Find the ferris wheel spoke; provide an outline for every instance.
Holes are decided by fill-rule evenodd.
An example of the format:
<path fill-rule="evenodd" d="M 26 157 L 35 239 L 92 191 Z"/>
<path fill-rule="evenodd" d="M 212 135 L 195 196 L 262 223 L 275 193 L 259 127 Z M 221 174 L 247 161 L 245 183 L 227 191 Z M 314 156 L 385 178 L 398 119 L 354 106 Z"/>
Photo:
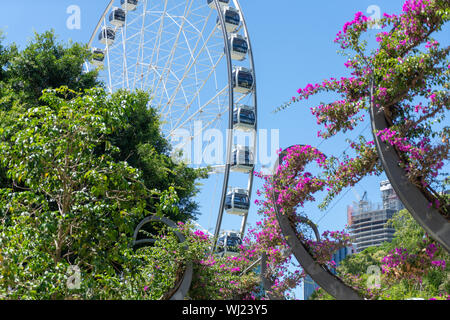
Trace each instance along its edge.
<path fill-rule="evenodd" d="M 193 140 L 202 135 L 205 128 L 219 130 L 219 125 L 223 115 L 224 115 L 225 111 L 221 114 L 217 114 L 216 112 L 215 116 L 201 127 L 200 130 L 191 130 L 193 133 L 188 140 L 184 141 L 184 143 L 180 142 L 177 146 L 181 148 L 181 149 L 189 144 Z M 213 137 L 211 136 L 209 140 L 203 140 L 202 138 L 202 142 L 203 146 L 207 145 L 211 143 Z M 203 157 L 206 150 L 206 148 L 202 148 L 203 152 Z M 174 133 L 168 135 L 169 138 L 174 136 Z M 225 165 L 220 165 L 220 167 L 225 167 Z M 199 168 L 205 168 L 200 166 Z"/>
<path fill-rule="evenodd" d="M 210 72 L 203 82 L 197 90 L 191 101 L 187 104 L 185 105 L 183 114 L 182 115 L 179 119 L 175 127 L 178 127 L 179 123 L 181 122 L 183 118 L 190 109 L 194 102 L 197 100 L 200 93 L 209 80 L 215 69 L 225 55 L 224 53 L 212 68 Z M 222 94 L 224 89 L 222 89 L 217 93 L 215 97 L 216 97 Z M 172 106 L 174 102 L 174 100 L 173 99 L 171 105 Z M 228 89 L 228 86 L 226 86 L 225 89 Z"/>
<path fill-rule="evenodd" d="M 133 84 L 133 88 L 135 88 L 138 75 L 138 67 L 140 62 L 142 62 L 142 59 L 140 59 L 141 53 L 142 51 L 142 57 L 143 55 L 143 45 L 145 33 L 145 31 L 144 33 L 147 10 L 147 6 L 148 2 L 146 0 L 143 6 L 143 10 L 141 18 L 142 19 L 141 30 L 139 40 L 139 45 L 136 60 L 134 76 Z"/>
<path fill-rule="evenodd" d="M 188 99 L 186 93 L 185 88 L 182 88 L 182 95 L 184 99 L 185 103 L 188 103 Z M 175 83 L 179 83 L 181 81 L 173 71 L 170 71 L 170 72 L 175 79 L 176 80 Z M 170 99 L 169 95 L 168 97 L 167 95 L 167 99 Z M 166 84 L 167 86 L 167 83 Z"/>
<path fill-rule="evenodd" d="M 206 48 L 209 41 L 215 32 L 217 28 L 217 24 L 216 26 L 212 31 L 195 57 L 196 58 L 191 59 L 188 64 L 182 77 L 182 80 L 174 91 L 173 96 L 172 94 L 172 99 L 176 96 L 179 90 L 182 85 L 183 80 L 186 78 L 192 68 L 196 63 L 198 59 L 203 52 L 205 48 Z M 170 108 L 173 100 L 169 100 L 166 105 L 162 110 L 163 112 L 165 107 L 169 107 Z M 199 38 L 194 49 L 194 51 L 195 51 L 200 41 L 200 36 Z M 215 70 L 216 65 L 211 69 Z M 204 31 L 205 26 L 206 28 L 206 22 L 205 25 L 202 31 Z M 223 56 L 219 58 L 219 62 Z M 208 18 L 209 20 L 209 15 Z"/>
<path fill-rule="evenodd" d="M 219 97 L 221 95 L 227 92 L 228 88 L 228 85 L 219 91 L 210 99 L 203 105 L 199 107 L 197 111 L 196 111 L 192 114 L 180 124 L 180 120 L 176 123 L 175 128 L 172 128 L 170 134 L 175 130 L 179 128 L 181 128 L 187 123 L 195 119 L 195 118 L 199 113 L 203 112 L 206 107 L 213 103 L 215 99 Z"/>
<path fill-rule="evenodd" d="M 195 47 L 191 52 L 195 52 L 196 48 L 197 47 L 206 26 L 210 16 L 211 16 L 211 10 L 208 15 L 201 31 L 199 32 L 200 36 L 199 36 L 196 44 Z M 191 25 L 194 30 L 198 31 L 198 29 L 187 20 L 185 21 L 190 25 Z M 157 47 L 161 47 L 161 44 L 160 39 L 163 37 L 158 37 L 158 41 L 155 41 L 155 47 L 157 42 L 159 43 L 159 46 Z M 150 73 L 151 72 L 147 72 L 146 78 L 145 82 L 148 83 L 148 80 Z M 153 61 L 153 57 L 156 50 L 153 50 L 152 57 L 150 60 Z M 170 38 L 169 40 L 165 40 L 168 42 L 172 41 L 171 40 Z M 186 42 L 189 43 L 186 38 L 188 37 L 185 37 Z M 164 18 L 166 16 L 165 12 L 164 14 Z M 183 30 L 184 34 L 186 30 Z M 161 76 L 161 74 L 159 78 L 163 77 Z M 185 66 L 182 67 L 185 68 Z M 156 78 L 157 77 L 153 78 L 156 79 Z M 151 86 L 154 87 L 154 86 L 155 85 Z"/>
<path fill-rule="evenodd" d="M 123 63 L 123 75 L 124 87 L 126 84 L 126 88 L 129 89 L 128 74 L 127 55 L 126 57 L 127 48 L 125 38 L 126 40 L 126 32 L 127 30 L 126 25 L 125 27 L 121 29 L 122 37 Z"/>
<path fill-rule="evenodd" d="M 192 59 L 194 55 L 194 52 L 192 48 L 191 49 L 190 41 L 189 41 L 187 36 L 186 35 L 186 30 L 184 30 L 182 31 L 184 39 L 186 43 L 189 54 L 189 59 Z M 195 66 L 194 71 L 195 84 L 196 83 L 198 83 L 198 78 L 197 69 Z M 182 72 L 185 67 L 185 64 L 183 63 L 179 66 L 181 67 L 179 71 Z M 183 82 L 183 81 L 185 77 L 183 77 L 178 83 L 178 85 Z M 184 94 L 185 88 L 182 89 L 182 90 Z M 189 22 L 187 19 L 186 21 L 189 23 Z"/>
<path fill-rule="evenodd" d="M 163 66 L 163 77 L 159 78 L 158 82 L 155 88 L 154 88 L 156 92 L 158 90 L 159 86 L 165 75 L 164 74 L 168 74 L 168 70 L 169 70 L 173 60 L 173 58 L 177 48 L 180 36 L 182 32 L 183 27 L 184 27 L 185 20 L 184 18 L 180 26 L 174 43 L 172 47 L 169 59 L 166 62 L 164 68 Z M 190 8 L 192 7 L 194 1 L 192 0 L 188 0 L 186 3 L 185 11 L 183 16 L 186 17 L 189 15 Z"/>
<path fill-rule="evenodd" d="M 157 65 L 159 58 L 159 52 L 158 48 L 160 47 L 164 23 L 167 11 L 168 4 L 168 0 L 164 1 L 164 7 L 162 12 L 161 15 L 160 22 L 156 36 L 156 41 L 154 41 L 154 47 L 153 47 L 151 56 L 149 60 L 149 65 L 147 74 L 147 78 L 144 82 L 145 84 L 148 80 L 148 77 L 150 73 L 151 69 L 151 68 L 156 69 L 154 66 Z M 156 63 L 152 63 L 155 57 L 155 52 L 156 54 Z M 153 81 L 152 88 L 154 88 L 154 83 Z M 157 75 L 160 76 L 162 75 Z"/>

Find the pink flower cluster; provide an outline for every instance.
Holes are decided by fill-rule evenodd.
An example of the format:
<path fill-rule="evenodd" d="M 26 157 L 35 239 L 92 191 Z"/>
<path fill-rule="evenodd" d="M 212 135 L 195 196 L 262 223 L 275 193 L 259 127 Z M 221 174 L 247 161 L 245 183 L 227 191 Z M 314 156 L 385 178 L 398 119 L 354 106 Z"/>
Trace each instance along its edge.
<path fill-rule="evenodd" d="M 360 32 L 367 30 L 368 25 L 367 22 L 370 21 L 370 18 L 365 16 L 362 12 L 357 12 L 353 20 L 345 23 L 341 32 L 340 30 L 335 39 L 335 42 L 341 42 L 341 48 L 345 49 L 347 47 L 350 45 L 350 40 L 346 38 L 346 36 L 350 28 L 356 31 L 356 30 Z"/>
<path fill-rule="evenodd" d="M 416 148 L 410 143 L 409 143 L 407 138 L 400 136 L 399 132 L 389 128 L 384 129 L 384 130 L 377 132 L 377 134 L 383 142 L 387 142 L 393 146 L 397 147 L 401 151 L 410 154 L 413 159 L 418 160 L 422 160 L 425 153 L 429 151 L 427 147 L 426 140 L 420 144 L 423 146 L 420 148 Z"/>
<path fill-rule="evenodd" d="M 408 138 L 401 136 L 398 131 L 388 128 L 378 132 L 377 134 L 383 142 L 386 142 L 395 147 L 401 152 L 409 157 L 408 161 L 405 165 L 405 170 L 413 176 L 421 175 L 429 177 L 438 177 L 439 171 L 444 165 L 441 154 L 447 154 L 446 147 L 444 146 L 438 146 L 432 149 L 431 146 L 431 139 L 427 136 L 422 137 L 418 142 L 410 142 Z M 423 187 L 427 187 L 428 184 L 425 179 L 422 179 L 422 183 Z"/>
<path fill-rule="evenodd" d="M 279 226 L 274 207 L 280 208 L 282 214 L 287 214 L 291 222 L 297 226 L 302 222 L 301 215 L 297 214 L 296 208 L 303 205 L 306 201 L 314 201 L 313 193 L 322 190 L 325 185 L 325 181 L 305 171 L 305 166 L 309 163 L 314 163 L 320 168 L 326 166 L 326 156 L 314 147 L 307 146 L 295 146 L 288 149 L 273 177 L 256 175 L 265 178 L 264 191 L 257 194 L 265 196 L 265 200 L 256 202 L 261 208 L 260 212 L 263 216 L 263 220 L 257 223 L 256 228 L 249 230 L 246 245 L 252 242 L 257 252 L 266 254 L 269 268 L 276 271 L 276 279 L 273 288 L 274 292 L 284 293 L 298 284 L 306 275 L 298 270 L 293 271 L 289 270 L 291 258 L 288 253 L 289 249 Z M 332 255 L 338 249 L 349 245 L 349 236 L 344 232 L 335 232 L 325 231 L 320 241 L 308 239 L 301 231 L 298 235 L 299 238 L 310 251 L 317 261 L 333 269 Z M 254 243 L 250 239 L 255 239 Z"/>
<path fill-rule="evenodd" d="M 429 243 L 424 250 L 417 254 L 409 253 L 407 249 L 403 248 L 396 248 L 393 250 L 386 256 L 382 260 L 382 273 L 385 274 L 388 278 L 395 279 L 408 279 L 417 282 L 421 282 L 424 275 L 428 274 L 432 268 L 439 268 L 445 271 L 446 264 L 445 260 L 434 260 L 435 253 L 440 247 L 434 243 Z"/>
<path fill-rule="evenodd" d="M 207 241 L 209 240 L 209 236 L 203 232 L 199 230 L 196 230 L 194 233 L 194 237 L 201 241 Z"/>

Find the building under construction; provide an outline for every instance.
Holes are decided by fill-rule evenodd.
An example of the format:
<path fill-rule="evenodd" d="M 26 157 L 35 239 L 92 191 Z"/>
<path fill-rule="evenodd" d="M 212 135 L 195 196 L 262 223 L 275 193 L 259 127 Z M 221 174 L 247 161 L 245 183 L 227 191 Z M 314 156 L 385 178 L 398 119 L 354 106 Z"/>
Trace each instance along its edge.
<path fill-rule="evenodd" d="M 368 247 L 381 245 L 384 242 L 392 240 L 395 230 L 387 225 L 387 221 L 393 217 L 394 213 L 404 208 L 388 180 L 380 182 L 380 190 L 382 193 L 382 204 L 374 205 L 367 199 L 367 192 L 358 202 L 354 202 L 352 206 L 348 206 L 347 210 L 348 218 L 348 225 L 351 231 L 352 241 L 356 248 L 356 252 L 360 252 Z"/>

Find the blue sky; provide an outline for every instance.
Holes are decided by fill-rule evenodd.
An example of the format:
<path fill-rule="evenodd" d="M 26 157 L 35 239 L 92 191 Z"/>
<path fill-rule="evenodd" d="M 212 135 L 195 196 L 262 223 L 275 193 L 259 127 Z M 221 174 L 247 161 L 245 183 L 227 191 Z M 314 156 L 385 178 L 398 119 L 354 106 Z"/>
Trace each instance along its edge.
<path fill-rule="evenodd" d="M 280 147 L 285 147 L 295 144 L 309 144 L 316 146 L 321 142 L 316 136 L 318 128 L 309 108 L 322 101 L 330 101 L 332 97 L 324 95 L 293 106 L 278 113 L 272 113 L 275 109 L 295 95 L 298 88 L 310 83 L 320 82 L 327 78 L 345 76 L 347 71 L 343 64 L 347 59 L 337 53 L 338 47 L 333 41 L 337 32 L 342 29 L 345 22 L 353 19 L 354 13 L 361 10 L 364 14 L 371 5 L 378 6 L 382 13 L 400 13 L 404 0 L 347 0 L 341 1 L 325 0 L 309 1 L 287 0 L 272 1 L 264 0 L 240 0 L 250 33 L 255 59 L 258 90 L 259 129 L 280 129 Z M 0 27 L 5 33 L 7 42 L 14 41 L 23 48 L 35 31 L 40 32 L 53 28 L 61 40 L 71 40 L 86 43 L 108 2 L 107 0 L 38 0 L 16 0 L 14 1 L 3 1 L 0 13 Z M 365 190 L 373 202 L 380 202 L 379 183 L 385 176 L 367 178 L 341 198 L 340 196 L 331 204 L 332 210 L 325 215 L 313 206 L 306 208 L 315 222 L 320 221 L 319 227 L 322 231 L 327 229 L 342 230 L 346 224 L 347 206 L 356 200 L 355 193 L 363 194 Z M 66 26 L 66 21 L 70 15 L 65 12 L 70 5 L 78 5 L 81 10 L 81 30 L 69 30 Z M 320 149 L 327 154 L 339 155 L 345 147 L 344 137 L 340 136 L 336 139 L 322 144 Z M 211 193 L 203 190 L 199 198 L 202 212 L 210 212 L 211 200 Z M 212 221 L 210 216 L 204 213 L 198 221 L 206 228 L 215 222 L 217 212 L 213 212 Z M 249 218 L 249 224 L 257 222 L 256 207 L 252 207 Z M 254 189 L 261 187 L 261 181 L 256 180 Z M 354 138 L 359 131 L 350 133 L 348 137 Z M 367 129 L 364 133 L 369 136 L 371 130 Z M 374 35 L 378 32 L 374 30 L 370 33 Z"/>

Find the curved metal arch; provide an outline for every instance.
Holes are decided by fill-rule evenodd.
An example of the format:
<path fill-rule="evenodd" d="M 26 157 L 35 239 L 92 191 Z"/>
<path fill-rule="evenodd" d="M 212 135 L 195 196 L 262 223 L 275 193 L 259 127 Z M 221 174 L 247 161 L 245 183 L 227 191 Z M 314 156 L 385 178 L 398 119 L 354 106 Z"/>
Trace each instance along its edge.
<path fill-rule="evenodd" d="M 184 273 L 182 278 L 169 293 L 169 300 L 184 300 L 189 290 L 192 281 L 193 273 L 193 265 L 190 260 L 186 265 Z M 143 219 L 138 225 L 135 229 L 133 236 L 133 242 L 132 246 L 134 247 L 139 244 L 144 245 L 152 244 L 157 240 L 153 239 L 145 239 L 137 240 L 138 233 L 142 228 L 145 225 L 152 222 L 160 222 L 173 229 L 177 228 L 176 224 L 168 218 L 155 216 L 150 216 Z M 185 242 L 185 238 L 178 230 L 173 230 L 178 239 L 180 243 Z"/>
<path fill-rule="evenodd" d="M 309 225 L 313 231 L 315 235 L 317 241 L 320 241 L 321 237 L 316 224 L 315 224 L 309 219 L 305 217 L 301 216 L 300 218 L 299 216 L 299 222 Z"/>
<path fill-rule="evenodd" d="M 261 266 L 261 273 L 260 277 L 262 285 L 270 301 L 271 300 L 284 300 L 284 298 L 270 293 L 271 288 L 274 283 L 268 277 L 267 258 L 267 254 L 263 253 L 258 261 Z M 316 225 L 312 221 L 305 217 L 299 217 L 300 222 L 309 226 L 310 226 L 314 233 L 317 241 L 320 241 L 320 234 Z M 290 251 L 288 255 L 291 253 Z"/>
<path fill-rule="evenodd" d="M 420 190 L 406 177 L 406 173 L 399 165 L 401 160 L 395 149 L 386 143 L 381 141 L 381 138 L 375 133 L 389 127 L 383 110 L 375 105 L 373 100 L 374 84 L 372 80 L 370 91 L 370 112 L 372 131 L 376 147 L 381 163 L 392 186 L 398 196 L 406 208 L 414 218 L 431 237 L 444 247 L 447 252 L 450 252 L 450 221 L 446 220 L 437 210 L 429 206 L 429 202 Z"/>
<path fill-rule="evenodd" d="M 281 213 L 280 206 L 276 204 L 277 195 L 273 190 L 272 197 L 276 216 L 282 232 L 288 245 L 289 245 L 294 255 L 307 274 L 322 288 L 337 299 L 344 300 L 364 300 L 357 291 L 345 284 L 340 278 L 333 274 L 316 261 L 307 249 L 303 242 L 299 240 L 295 231 L 292 227 L 287 216 Z M 274 166 L 273 172 L 275 172 L 288 150 L 294 146 L 291 147 L 284 149 L 280 154 Z"/>
<path fill-rule="evenodd" d="M 284 297 L 279 296 L 271 293 L 271 287 L 272 287 L 274 283 L 273 282 L 269 277 L 269 272 L 267 266 L 267 254 L 263 253 L 260 259 L 260 264 L 261 272 L 260 277 L 262 285 L 263 288 L 269 300 L 284 300 Z"/>

